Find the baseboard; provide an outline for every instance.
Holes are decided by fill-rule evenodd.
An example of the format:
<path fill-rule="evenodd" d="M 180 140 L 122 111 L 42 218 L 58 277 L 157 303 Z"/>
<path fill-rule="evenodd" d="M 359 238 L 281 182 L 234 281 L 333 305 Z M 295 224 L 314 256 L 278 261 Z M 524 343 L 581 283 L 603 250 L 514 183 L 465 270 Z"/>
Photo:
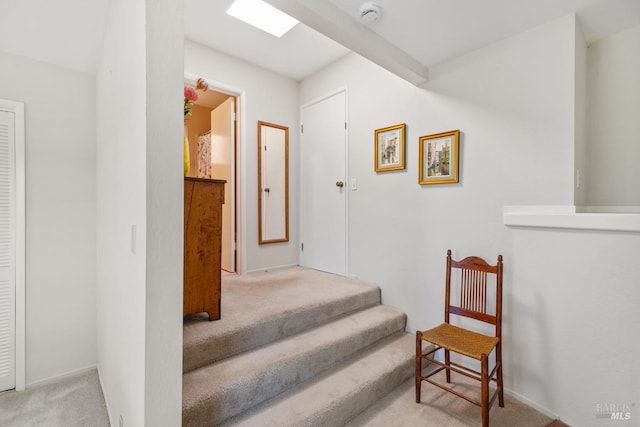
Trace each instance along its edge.
<path fill-rule="evenodd" d="M 261 272 L 269 271 L 273 270 L 290 268 L 299 266 L 299 264 L 288 264 L 286 265 L 274 266 L 268 267 L 264 267 L 247 271 L 246 274 L 256 273 Z"/>
<path fill-rule="evenodd" d="M 115 426 L 118 424 L 115 424 L 115 420 L 112 420 L 110 407 L 107 394 L 105 391 L 103 382 L 100 369 L 98 368 L 97 367 L 98 377 L 98 378 L 101 390 L 104 400 L 106 408 L 110 426 Z"/>
<path fill-rule="evenodd" d="M 97 365 L 90 365 L 90 366 L 67 372 L 62 374 L 31 382 L 26 384 L 26 388 L 37 386 L 44 385 L 52 383 L 71 377 L 77 376 L 93 370 L 97 369 Z"/>
<path fill-rule="evenodd" d="M 504 388 L 504 393 L 513 398 L 547 416 L 554 420 L 560 419 L 559 418 L 558 414 L 555 413 L 531 400 L 520 394 L 508 388 Z"/>

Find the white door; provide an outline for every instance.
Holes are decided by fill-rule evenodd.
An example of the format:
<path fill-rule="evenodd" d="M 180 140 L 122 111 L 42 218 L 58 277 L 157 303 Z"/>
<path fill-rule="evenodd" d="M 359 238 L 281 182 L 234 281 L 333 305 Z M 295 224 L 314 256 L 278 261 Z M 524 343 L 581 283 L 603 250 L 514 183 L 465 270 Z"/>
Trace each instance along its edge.
<path fill-rule="evenodd" d="M 346 92 L 342 91 L 316 102 L 302 107 L 302 258 L 302 265 L 312 268 L 345 276 L 347 271 L 346 197 L 347 193 L 346 176 Z"/>
<path fill-rule="evenodd" d="M 229 272 L 235 272 L 235 246 L 234 242 L 235 232 L 235 205 L 234 162 L 235 132 L 235 99 L 230 97 L 211 112 L 211 128 L 212 178 L 226 180 L 225 189 L 225 198 L 222 215 L 222 252 L 221 261 L 222 269 Z"/>
<path fill-rule="evenodd" d="M 15 275 L 15 193 L 15 128 L 14 113 L 0 110 L 0 391 L 11 389 L 16 386 L 15 357 L 16 344 L 15 309 L 15 292 L 16 288 Z"/>

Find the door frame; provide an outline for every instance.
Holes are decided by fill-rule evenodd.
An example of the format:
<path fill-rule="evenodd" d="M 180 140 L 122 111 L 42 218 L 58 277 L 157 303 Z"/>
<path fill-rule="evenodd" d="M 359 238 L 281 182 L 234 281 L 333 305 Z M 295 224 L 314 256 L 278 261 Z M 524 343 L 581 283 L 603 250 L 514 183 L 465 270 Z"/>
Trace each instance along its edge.
<path fill-rule="evenodd" d="M 20 391 L 25 389 L 26 381 L 26 296 L 25 292 L 26 286 L 26 264 L 25 260 L 26 254 L 26 225 L 25 156 L 25 125 L 24 106 L 23 102 L 0 99 L 0 110 L 14 113 L 15 135 L 14 159 L 15 177 L 15 287 L 15 390 Z"/>
<path fill-rule="evenodd" d="M 197 75 L 185 72 L 184 77 L 185 82 L 195 85 L 198 78 L 202 78 L 207 81 L 209 88 L 215 91 L 227 94 L 236 98 L 235 145 L 233 152 L 234 175 L 235 241 L 235 260 L 236 274 L 245 274 L 247 262 L 246 257 L 246 240 L 247 220 L 244 207 L 247 206 L 246 152 L 243 148 L 245 145 L 245 107 L 246 93 L 244 90 L 229 86 L 214 79 L 207 76 Z"/>
<path fill-rule="evenodd" d="M 303 110 L 308 107 L 323 101 L 344 91 L 345 99 L 345 120 L 346 124 L 345 133 L 344 162 L 345 160 L 345 182 L 346 186 L 345 197 L 345 264 L 344 269 L 346 277 L 350 277 L 349 268 L 349 200 L 350 196 L 349 161 L 349 139 L 348 86 L 342 86 L 303 104 L 300 107 L 299 120 L 301 125 L 299 130 L 300 134 L 300 157 L 299 161 L 300 167 L 300 189 L 305 188 L 303 183 L 305 178 L 304 165 L 304 153 Z M 302 214 L 304 211 L 304 192 L 300 190 L 300 202 L 299 206 L 300 218 L 299 232 L 300 238 L 300 242 L 304 244 L 304 224 L 306 220 Z M 301 244 L 298 249 L 299 251 L 299 264 L 304 266 L 304 252 Z"/>

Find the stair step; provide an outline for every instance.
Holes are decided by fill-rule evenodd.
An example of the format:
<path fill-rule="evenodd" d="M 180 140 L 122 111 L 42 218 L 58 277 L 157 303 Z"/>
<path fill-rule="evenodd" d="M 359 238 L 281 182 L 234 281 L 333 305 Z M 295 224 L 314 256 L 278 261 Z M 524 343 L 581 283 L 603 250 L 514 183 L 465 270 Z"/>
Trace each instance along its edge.
<path fill-rule="evenodd" d="M 204 321 L 202 314 L 185 317 L 183 338 L 184 342 L 183 369 L 184 373 L 315 327 L 352 312 L 380 304 L 380 288 L 371 284 L 309 269 L 299 267 L 251 274 L 246 276 L 224 276 L 222 283 L 222 319 L 212 322 Z"/>
<path fill-rule="evenodd" d="M 300 334 L 286 338 L 267 346 L 232 357 L 187 373 L 183 375 L 183 426 L 215 425 L 271 398 L 343 361 L 360 350 L 390 335 L 401 333 L 405 329 L 406 318 L 405 314 L 393 308 L 379 305 L 352 314 Z M 399 344 L 390 348 L 391 355 L 379 350 L 381 360 L 388 358 L 393 359 L 392 369 L 399 369 L 396 359 L 400 359 L 393 351 Z M 401 350 L 410 356 L 414 343 Z M 395 379 L 384 378 L 384 384 Z M 404 343 L 404 333 L 398 341 Z"/>
<path fill-rule="evenodd" d="M 383 397 L 412 376 L 415 362 L 414 354 L 415 336 L 402 332 L 398 332 L 392 336 L 378 342 L 355 357 L 320 375 L 295 387 L 275 398 L 227 422 L 223 426 L 234 427 L 285 427 L 320 426 L 324 427 L 343 426 L 375 402 Z"/>

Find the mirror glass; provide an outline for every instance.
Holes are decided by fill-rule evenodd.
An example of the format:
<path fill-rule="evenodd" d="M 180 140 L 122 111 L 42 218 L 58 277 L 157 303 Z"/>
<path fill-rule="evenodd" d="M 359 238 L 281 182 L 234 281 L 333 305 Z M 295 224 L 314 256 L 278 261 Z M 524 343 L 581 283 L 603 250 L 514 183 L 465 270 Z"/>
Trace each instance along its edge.
<path fill-rule="evenodd" d="M 265 122 L 258 121 L 258 171 L 259 243 L 263 244 L 289 241 L 288 198 L 288 127 Z"/>

